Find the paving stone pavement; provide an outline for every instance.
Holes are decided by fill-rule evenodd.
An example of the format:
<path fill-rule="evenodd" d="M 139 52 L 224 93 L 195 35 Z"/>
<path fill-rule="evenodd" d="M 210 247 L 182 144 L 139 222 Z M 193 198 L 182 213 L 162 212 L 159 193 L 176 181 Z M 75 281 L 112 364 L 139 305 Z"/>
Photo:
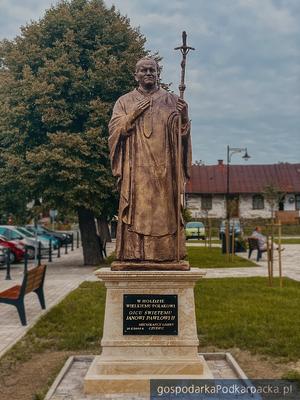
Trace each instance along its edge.
<path fill-rule="evenodd" d="M 16 307 L 9 305 L 0 303 L 0 357 L 11 347 L 35 324 L 37 320 L 65 297 L 70 292 L 79 286 L 83 281 L 90 280 L 97 280 L 93 273 L 96 267 L 87 266 L 83 266 L 82 247 L 73 251 L 69 250 L 68 254 L 62 254 L 60 259 L 55 258 L 51 263 L 45 261 L 48 266 L 47 269 L 44 288 L 46 304 L 47 310 L 41 310 L 36 293 L 30 293 L 25 296 L 25 307 L 28 326 L 22 326 L 20 322 Z M 23 264 L 13 264 L 11 267 L 11 274 L 12 280 L 5 280 L 6 274 L 6 269 L 0 269 L 0 292 L 22 282 L 24 269 Z M 108 244 L 108 253 L 111 253 L 114 245 Z"/>
<path fill-rule="evenodd" d="M 261 261 L 257 263 L 258 267 L 226 268 L 219 268 L 205 269 L 206 273 L 206 278 L 213 278 L 236 277 L 250 277 L 259 276 L 268 277 L 267 258 L 265 252 L 261 260 Z M 295 280 L 300 281 L 300 245 L 298 244 L 294 245 L 291 244 L 287 245 L 283 245 L 284 249 L 282 253 L 282 272 L 283 276 L 288 277 Z M 275 249 L 274 256 L 274 277 L 279 277 L 278 253 Z M 256 262 L 256 251 L 253 251 L 251 258 L 252 261 Z M 248 253 L 238 253 L 238 255 L 244 258 L 248 259 Z"/>

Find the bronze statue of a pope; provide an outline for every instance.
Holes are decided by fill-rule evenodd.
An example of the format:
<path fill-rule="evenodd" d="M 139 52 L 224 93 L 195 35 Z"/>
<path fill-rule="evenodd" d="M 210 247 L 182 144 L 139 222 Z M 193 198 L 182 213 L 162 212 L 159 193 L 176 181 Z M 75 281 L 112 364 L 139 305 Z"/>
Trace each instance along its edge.
<path fill-rule="evenodd" d="M 143 58 L 136 63 L 135 78 L 139 87 L 117 99 L 109 126 L 109 139 L 110 155 L 113 174 L 117 177 L 120 196 L 116 248 L 116 256 L 118 261 L 136 262 L 153 262 L 158 263 L 175 261 L 178 257 L 177 250 L 177 235 L 181 236 L 179 252 L 180 259 L 185 258 L 185 247 L 184 224 L 181 216 L 180 228 L 178 233 L 177 215 L 181 215 L 177 212 L 177 204 L 178 190 L 183 193 L 185 180 L 189 178 L 191 158 L 190 124 L 188 116 L 188 108 L 186 103 L 176 95 L 159 86 L 159 68 L 156 60 L 149 58 Z M 182 153 L 179 162 L 178 155 L 178 137 L 182 142 Z M 178 169 L 176 165 L 180 165 L 180 187 L 178 188 Z"/>

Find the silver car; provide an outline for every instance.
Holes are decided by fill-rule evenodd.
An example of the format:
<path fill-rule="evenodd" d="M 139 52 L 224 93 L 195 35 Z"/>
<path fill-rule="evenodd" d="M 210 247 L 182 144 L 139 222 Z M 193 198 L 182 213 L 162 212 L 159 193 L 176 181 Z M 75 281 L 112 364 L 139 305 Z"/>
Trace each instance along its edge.
<path fill-rule="evenodd" d="M 48 254 L 49 244 L 49 240 L 44 240 L 36 239 L 34 235 L 26 229 L 21 227 L 8 225 L 0 225 L 0 234 L 8 238 L 8 240 L 19 242 L 23 243 L 27 247 L 28 251 L 28 255 L 31 259 L 35 256 L 35 252 L 38 248 L 38 243 L 41 242 L 41 251 L 42 255 Z"/>

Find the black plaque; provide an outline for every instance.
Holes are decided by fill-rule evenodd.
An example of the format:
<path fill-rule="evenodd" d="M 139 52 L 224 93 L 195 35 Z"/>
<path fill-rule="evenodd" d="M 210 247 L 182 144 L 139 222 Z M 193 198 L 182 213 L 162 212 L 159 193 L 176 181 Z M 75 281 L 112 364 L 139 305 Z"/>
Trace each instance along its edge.
<path fill-rule="evenodd" d="M 134 294 L 126 295 L 125 293 L 123 303 L 123 335 L 178 335 L 178 299 L 177 295 Z"/>

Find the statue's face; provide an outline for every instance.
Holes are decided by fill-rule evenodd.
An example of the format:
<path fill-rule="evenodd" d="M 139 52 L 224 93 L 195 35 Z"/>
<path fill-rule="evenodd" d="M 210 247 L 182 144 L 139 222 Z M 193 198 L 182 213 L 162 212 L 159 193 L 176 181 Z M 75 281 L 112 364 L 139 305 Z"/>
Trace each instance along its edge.
<path fill-rule="evenodd" d="M 135 78 L 138 83 L 146 90 L 150 90 L 156 87 L 157 83 L 157 79 L 158 75 L 157 66 L 156 62 L 151 60 L 143 60 L 137 64 L 137 69 L 135 73 Z"/>

